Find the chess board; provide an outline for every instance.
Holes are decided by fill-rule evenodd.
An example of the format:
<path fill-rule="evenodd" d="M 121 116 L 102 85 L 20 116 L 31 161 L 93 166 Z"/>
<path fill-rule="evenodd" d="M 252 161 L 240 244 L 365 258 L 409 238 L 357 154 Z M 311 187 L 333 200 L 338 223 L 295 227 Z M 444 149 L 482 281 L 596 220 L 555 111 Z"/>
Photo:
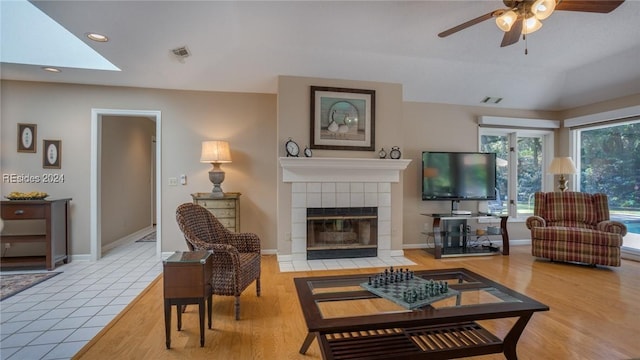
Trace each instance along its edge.
<path fill-rule="evenodd" d="M 459 291 L 446 287 L 444 291 L 433 294 L 428 294 L 423 291 L 421 296 L 409 299 L 404 295 L 407 291 L 420 293 L 420 289 L 424 289 L 425 285 L 434 284 L 434 281 L 412 276 L 402 281 L 397 281 L 386 283 L 382 283 L 376 286 L 367 282 L 362 283 L 359 285 L 372 293 L 389 300 L 403 307 L 411 310 L 422 307 L 435 302 L 451 297 L 459 295 Z M 385 277 L 381 274 L 377 276 Z"/>

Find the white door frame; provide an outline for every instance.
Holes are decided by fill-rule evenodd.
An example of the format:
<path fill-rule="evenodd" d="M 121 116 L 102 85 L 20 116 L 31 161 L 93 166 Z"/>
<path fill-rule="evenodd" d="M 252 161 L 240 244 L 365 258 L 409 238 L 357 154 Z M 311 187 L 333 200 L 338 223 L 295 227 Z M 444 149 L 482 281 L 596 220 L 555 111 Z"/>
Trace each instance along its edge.
<path fill-rule="evenodd" d="M 161 245 L 162 233 L 161 214 L 162 204 L 161 200 L 162 196 L 161 185 L 161 111 L 137 110 L 105 109 L 92 108 L 91 113 L 91 149 L 90 188 L 90 241 L 91 245 L 90 254 L 90 261 L 96 261 L 101 258 L 101 232 L 100 175 L 101 137 L 100 130 L 103 116 L 142 116 L 151 118 L 155 123 L 155 132 L 156 144 L 155 151 L 156 191 L 156 254 L 160 259 L 162 246 Z"/>

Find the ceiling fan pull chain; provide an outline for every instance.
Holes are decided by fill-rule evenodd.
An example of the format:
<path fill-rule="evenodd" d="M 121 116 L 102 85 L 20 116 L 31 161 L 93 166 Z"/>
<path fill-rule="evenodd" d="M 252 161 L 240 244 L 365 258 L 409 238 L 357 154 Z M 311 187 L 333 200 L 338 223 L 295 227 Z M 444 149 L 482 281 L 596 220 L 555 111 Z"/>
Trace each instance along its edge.
<path fill-rule="evenodd" d="M 528 44 L 526 34 L 523 34 L 523 39 L 525 43 L 525 55 L 528 55 Z"/>

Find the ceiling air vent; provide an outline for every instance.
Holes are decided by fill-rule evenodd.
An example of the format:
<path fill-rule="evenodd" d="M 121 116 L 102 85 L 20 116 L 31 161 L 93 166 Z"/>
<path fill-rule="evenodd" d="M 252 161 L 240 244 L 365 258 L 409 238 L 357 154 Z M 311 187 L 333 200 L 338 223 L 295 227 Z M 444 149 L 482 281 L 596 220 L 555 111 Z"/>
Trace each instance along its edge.
<path fill-rule="evenodd" d="M 190 56 L 191 55 L 190 52 L 186 46 L 185 46 L 173 49 L 172 50 L 173 54 L 180 58 L 185 58 Z"/>
<path fill-rule="evenodd" d="M 487 96 L 480 102 L 487 104 L 496 104 L 500 103 L 503 99 L 502 97 L 491 97 Z"/>

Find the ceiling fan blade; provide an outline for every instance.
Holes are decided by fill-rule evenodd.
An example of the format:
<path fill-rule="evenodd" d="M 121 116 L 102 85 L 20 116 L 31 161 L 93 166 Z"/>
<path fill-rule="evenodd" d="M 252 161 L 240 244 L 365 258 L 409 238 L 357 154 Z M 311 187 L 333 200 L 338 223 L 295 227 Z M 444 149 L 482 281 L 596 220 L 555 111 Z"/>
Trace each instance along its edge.
<path fill-rule="evenodd" d="M 624 0 L 559 0 L 556 6 L 555 10 L 574 11 L 584 12 L 603 13 L 608 13 L 614 10 L 624 2 Z"/>
<path fill-rule="evenodd" d="M 492 18 L 494 15 L 495 11 L 488 13 L 478 17 L 456 26 L 442 32 L 437 35 L 442 38 L 443 38 L 477 24 Z"/>
<path fill-rule="evenodd" d="M 505 47 L 514 44 L 518 42 L 522 33 L 523 21 L 521 17 L 518 18 L 513 25 L 509 31 L 505 33 L 500 47 Z"/>

